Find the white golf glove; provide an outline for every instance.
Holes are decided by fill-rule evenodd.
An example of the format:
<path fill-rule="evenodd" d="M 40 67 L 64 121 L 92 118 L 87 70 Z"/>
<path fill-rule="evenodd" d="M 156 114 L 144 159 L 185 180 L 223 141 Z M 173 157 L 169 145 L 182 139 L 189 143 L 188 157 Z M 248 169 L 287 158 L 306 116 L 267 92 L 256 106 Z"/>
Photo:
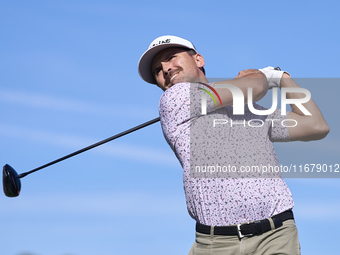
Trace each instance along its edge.
<path fill-rule="evenodd" d="M 268 89 L 272 89 L 274 87 L 279 87 L 280 89 L 280 84 L 283 73 L 288 73 L 284 71 L 281 71 L 280 67 L 273 68 L 275 67 L 268 66 L 268 67 L 261 69 L 258 70 L 262 72 L 266 75 L 268 83 L 269 83 L 268 88 Z"/>

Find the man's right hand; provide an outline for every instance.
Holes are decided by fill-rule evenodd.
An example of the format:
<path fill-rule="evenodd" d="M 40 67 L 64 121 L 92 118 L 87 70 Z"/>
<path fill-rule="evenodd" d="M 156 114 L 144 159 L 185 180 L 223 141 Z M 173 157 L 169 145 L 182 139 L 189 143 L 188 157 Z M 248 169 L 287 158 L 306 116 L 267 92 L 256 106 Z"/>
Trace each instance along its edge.
<path fill-rule="evenodd" d="M 240 78 L 246 77 L 250 75 L 259 74 L 259 75 L 264 74 L 264 73 L 259 70 L 255 69 L 245 69 L 247 70 L 243 70 L 238 73 L 238 74 L 235 78 L 235 79 Z"/>
<path fill-rule="evenodd" d="M 215 82 L 214 85 L 223 84 L 228 84 L 233 85 L 241 89 L 245 100 L 244 104 L 248 102 L 247 95 L 248 97 L 248 88 L 252 88 L 252 102 L 256 102 L 265 96 L 268 90 L 268 82 L 266 76 L 260 71 L 256 69 L 247 69 L 239 72 L 238 76 L 237 76 L 232 80 L 223 81 Z M 233 104 L 233 96 L 230 90 L 226 88 L 215 88 L 219 95 L 220 95 L 223 106 L 229 106 Z M 220 106 L 216 107 L 219 108 Z"/>

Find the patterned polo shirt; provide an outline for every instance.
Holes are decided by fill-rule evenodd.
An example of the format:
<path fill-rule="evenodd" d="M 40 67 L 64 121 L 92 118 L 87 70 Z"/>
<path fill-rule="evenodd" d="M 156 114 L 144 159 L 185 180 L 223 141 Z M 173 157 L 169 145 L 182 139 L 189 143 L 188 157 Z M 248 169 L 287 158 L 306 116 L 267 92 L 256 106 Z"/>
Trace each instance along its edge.
<path fill-rule="evenodd" d="M 174 152 L 183 168 L 183 181 L 188 211 L 192 218 L 201 224 L 219 226 L 223 226 L 264 219 L 292 208 L 294 205 L 291 193 L 284 180 L 278 175 L 264 175 L 245 172 L 251 169 L 264 169 L 269 170 L 280 166 L 271 142 L 280 142 L 289 141 L 288 131 L 284 124 L 286 116 L 281 115 L 279 110 L 275 110 L 271 115 L 254 115 L 245 103 L 245 115 L 234 115 L 232 106 L 223 107 L 216 110 L 213 99 L 207 96 L 207 114 L 203 115 L 201 111 L 201 98 L 205 91 L 197 89 L 197 84 L 183 83 L 178 83 L 166 90 L 161 97 L 159 104 L 159 110 L 164 137 Z M 222 169 L 227 170 L 233 170 L 232 175 L 225 175 L 224 171 L 217 172 Z M 265 110 L 261 106 L 254 104 L 254 109 Z"/>

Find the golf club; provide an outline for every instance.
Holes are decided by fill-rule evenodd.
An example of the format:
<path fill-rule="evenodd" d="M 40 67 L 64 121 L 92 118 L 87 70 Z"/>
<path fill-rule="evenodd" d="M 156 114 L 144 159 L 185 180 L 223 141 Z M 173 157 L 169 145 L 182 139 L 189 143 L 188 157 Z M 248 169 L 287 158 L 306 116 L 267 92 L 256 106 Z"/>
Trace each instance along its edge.
<path fill-rule="evenodd" d="M 21 186 L 20 178 L 22 178 L 30 174 L 47 167 L 69 158 L 91 149 L 106 143 L 113 140 L 130 133 L 160 121 L 159 117 L 154 119 L 137 126 L 106 139 L 96 143 L 74 152 L 58 159 L 27 172 L 22 173 L 18 175 L 16 171 L 8 164 L 4 165 L 3 170 L 3 188 L 4 192 L 7 197 L 16 197 L 20 194 Z"/>

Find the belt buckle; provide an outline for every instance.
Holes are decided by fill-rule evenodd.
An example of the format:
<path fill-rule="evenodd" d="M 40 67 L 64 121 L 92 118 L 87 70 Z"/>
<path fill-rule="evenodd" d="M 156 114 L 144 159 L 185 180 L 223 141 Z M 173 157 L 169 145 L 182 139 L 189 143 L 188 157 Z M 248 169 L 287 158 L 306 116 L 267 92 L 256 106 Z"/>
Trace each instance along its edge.
<path fill-rule="evenodd" d="M 246 234 L 242 234 L 241 230 L 241 226 L 246 224 L 250 224 L 252 222 L 245 222 L 247 223 L 237 224 L 237 232 L 240 239 L 242 239 L 244 237 L 250 237 L 254 235 L 254 233 Z"/>

